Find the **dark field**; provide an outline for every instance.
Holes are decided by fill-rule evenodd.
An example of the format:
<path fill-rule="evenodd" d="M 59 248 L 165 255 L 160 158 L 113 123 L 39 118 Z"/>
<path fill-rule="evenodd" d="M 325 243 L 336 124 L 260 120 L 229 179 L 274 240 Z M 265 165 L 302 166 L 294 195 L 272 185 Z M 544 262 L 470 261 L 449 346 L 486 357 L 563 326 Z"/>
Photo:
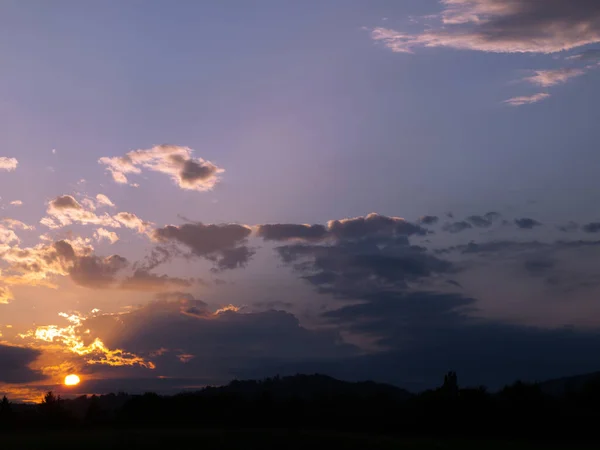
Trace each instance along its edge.
<path fill-rule="evenodd" d="M 310 450 L 318 448 L 331 449 L 382 449 L 425 450 L 433 449 L 466 450 L 504 449 L 517 450 L 541 449 L 572 450 L 597 448 L 597 445 L 517 442 L 513 441 L 465 440 L 410 439 L 389 437 L 321 432 L 270 430 L 240 430 L 236 431 L 206 430 L 147 430 L 133 431 L 97 430 L 29 433 L 31 432 L 6 433 L 1 435 L 2 449 L 58 449 L 62 450 L 77 449 L 129 449 L 158 449 L 175 450 L 187 448 L 195 448 L 206 450 L 227 448 L 248 450 L 253 449 L 297 449 Z"/>

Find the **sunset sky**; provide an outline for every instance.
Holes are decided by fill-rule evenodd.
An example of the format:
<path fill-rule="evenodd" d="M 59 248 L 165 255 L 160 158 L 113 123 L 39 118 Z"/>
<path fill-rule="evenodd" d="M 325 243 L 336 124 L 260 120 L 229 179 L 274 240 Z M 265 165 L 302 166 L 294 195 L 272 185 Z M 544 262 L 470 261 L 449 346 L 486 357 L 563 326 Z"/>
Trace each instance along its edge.
<path fill-rule="evenodd" d="M 118 391 L 171 393 L 240 378 L 318 372 L 349 380 L 371 379 L 417 390 L 438 385 L 447 370 L 457 370 L 460 384 L 496 387 L 516 379 L 539 380 L 600 370 L 600 151 L 600 3 L 596 0 L 349 0 L 177 2 L 149 1 L 3 0 L 0 7 L 0 390 L 14 400 L 36 400 L 49 388 L 65 396 Z M 82 382 L 70 388 L 61 386 L 66 375 L 78 374 Z"/>

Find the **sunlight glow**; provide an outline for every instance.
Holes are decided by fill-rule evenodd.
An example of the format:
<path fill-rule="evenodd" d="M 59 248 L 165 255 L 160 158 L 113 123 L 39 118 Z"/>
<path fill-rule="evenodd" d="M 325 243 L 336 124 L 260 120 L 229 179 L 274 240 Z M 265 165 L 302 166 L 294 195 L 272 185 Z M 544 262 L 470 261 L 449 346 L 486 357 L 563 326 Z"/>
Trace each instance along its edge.
<path fill-rule="evenodd" d="M 79 384 L 80 382 L 80 378 L 79 376 L 74 374 L 70 374 L 65 377 L 64 384 L 67 386 L 74 386 Z"/>

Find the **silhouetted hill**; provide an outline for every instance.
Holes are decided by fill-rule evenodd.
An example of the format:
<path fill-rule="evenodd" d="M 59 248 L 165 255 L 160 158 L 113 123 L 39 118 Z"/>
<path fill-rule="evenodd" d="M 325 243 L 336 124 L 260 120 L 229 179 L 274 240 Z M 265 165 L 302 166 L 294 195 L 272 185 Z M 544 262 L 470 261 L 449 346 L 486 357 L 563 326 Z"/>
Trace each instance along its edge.
<path fill-rule="evenodd" d="M 583 374 L 544 381 L 539 384 L 541 389 L 544 394 L 554 396 L 563 396 L 573 394 L 580 394 L 584 391 L 592 386 L 593 384 L 600 383 L 600 372 L 592 372 L 594 373 Z"/>
<path fill-rule="evenodd" d="M 409 399 L 413 395 L 405 390 L 394 386 L 370 381 L 356 382 L 346 382 L 325 375 L 315 374 L 313 375 L 300 375 L 269 378 L 262 380 L 235 380 L 223 387 L 210 387 L 199 392 L 200 395 L 225 394 L 232 394 L 253 397 L 267 393 L 275 400 L 282 400 L 293 398 L 306 400 L 323 397 L 350 396 L 360 398 L 369 398 L 379 396 L 384 396 L 392 400 L 399 401 Z"/>

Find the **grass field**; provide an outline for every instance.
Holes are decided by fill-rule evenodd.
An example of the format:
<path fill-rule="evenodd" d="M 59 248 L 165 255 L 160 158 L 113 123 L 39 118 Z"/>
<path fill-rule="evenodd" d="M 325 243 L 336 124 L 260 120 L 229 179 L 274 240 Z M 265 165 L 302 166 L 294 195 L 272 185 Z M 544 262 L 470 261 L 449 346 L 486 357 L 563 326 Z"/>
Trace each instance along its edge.
<path fill-rule="evenodd" d="M 175 450 L 193 448 L 205 450 L 218 449 L 266 450 L 271 449 L 283 450 L 288 449 L 312 450 L 317 448 L 370 450 L 387 449 L 416 450 L 442 449 L 457 450 L 498 450 L 502 449 L 519 450 L 550 450 L 574 450 L 598 448 L 594 445 L 554 444 L 542 443 L 538 444 L 522 442 L 498 442 L 478 440 L 456 440 L 410 439 L 321 432 L 308 432 L 276 430 L 241 430 L 237 431 L 207 430 L 129 430 L 125 431 L 107 430 L 30 433 L 22 432 L 1 434 L 0 449 L 58 449 L 62 450 L 81 449 L 89 450 L 100 449 L 104 450 L 113 449 L 156 449 Z"/>

